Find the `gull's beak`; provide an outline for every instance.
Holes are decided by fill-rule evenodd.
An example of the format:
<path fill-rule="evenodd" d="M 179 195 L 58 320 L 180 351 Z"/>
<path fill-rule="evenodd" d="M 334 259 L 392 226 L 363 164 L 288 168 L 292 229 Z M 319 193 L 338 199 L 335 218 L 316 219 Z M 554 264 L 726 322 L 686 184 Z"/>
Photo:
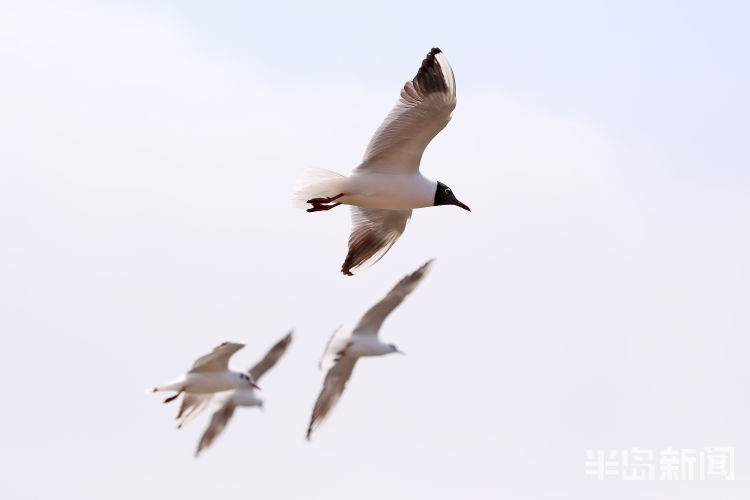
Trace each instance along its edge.
<path fill-rule="evenodd" d="M 406 355 L 406 353 L 400 350 L 396 350 L 395 352 L 400 354 L 402 355 Z"/>
<path fill-rule="evenodd" d="M 261 390 L 261 388 L 257 385 L 255 383 L 251 383 L 251 386 L 256 389 L 259 390 Z"/>
<path fill-rule="evenodd" d="M 459 201 L 456 201 L 454 204 L 468 211 L 471 211 L 469 207 L 463 203 Z"/>

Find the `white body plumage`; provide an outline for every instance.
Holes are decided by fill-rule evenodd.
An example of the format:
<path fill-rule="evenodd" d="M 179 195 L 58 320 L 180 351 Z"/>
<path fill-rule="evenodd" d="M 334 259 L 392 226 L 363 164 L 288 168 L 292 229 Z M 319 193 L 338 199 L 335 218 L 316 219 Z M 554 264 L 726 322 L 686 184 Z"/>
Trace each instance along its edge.
<path fill-rule="evenodd" d="M 386 344 L 380 341 L 377 335 L 367 334 L 353 334 L 351 338 L 351 344 L 346 349 L 347 356 L 348 355 L 359 357 L 368 356 L 377 356 L 392 353 L 396 351 L 395 347 L 391 344 Z"/>
<path fill-rule="evenodd" d="M 437 181 L 427 178 L 420 173 L 393 174 L 355 170 L 352 174 L 347 177 L 342 187 L 342 192 L 346 193 L 339 201 L 346 204 L 369 208 L 408 209 L 421 208 L 433 206 L 437 185 Z"/>
<path fill-rule="evenodd" d="M 236 389 L 241 389 L 250 388 L 250 382 L 246 374 L 227 370 L 222 372 L 194 372 L 186 374 L 176 378 L 165 385 L 159 386 L 154 389 L 160 391 L 178 391 L 182 389 L 187 392 L 199 394 L 211 393 Z"/>

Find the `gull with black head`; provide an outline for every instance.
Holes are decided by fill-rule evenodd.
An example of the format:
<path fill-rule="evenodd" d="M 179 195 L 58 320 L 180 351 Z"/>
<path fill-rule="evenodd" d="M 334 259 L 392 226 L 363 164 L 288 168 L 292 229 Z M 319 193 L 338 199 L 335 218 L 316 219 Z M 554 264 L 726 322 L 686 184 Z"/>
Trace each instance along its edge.
<path fill-rule="evenodd" d="M 468 206 L 457 199 L 451 188 L 441 182 L 424 176 L 419 170 L 423 152 L 432 139 L 446 126 L 456 105 L 456 84 L 450 64 L 439 48 L 433 48 L 427 55 L 413 80 L 406 82 L 395 105 L 375 133 L 367 147 L 363 161 L 347 176 L 320 168 L 307 169 L 295 188 L 294 203 L 297 208 L 307 208 L 308 212 L 326 211 L 342 204 L 351 205 L 352 229 L 349 240 L 349 250 L 342 267 L 342 272 L 349 276 L 374 264 L 390 249 L 404 231 L 413 209 L 441 205 L 454 205 L 469 211 Z"/>
<path fill-rule="evenodd" d="M 188 372 L 164 385 L 155 387 L 149 392 L 166 391 L 177 391 L 176 394 L 165 399 L 163 403 L 168 403 L 179 397 L 182 393 L 205 394 L 218 392 L 232 389 L 251 388 L 259 389 L 251 375 L 240 372 L 231 371 L 228 366 L 228 361 L 233 354 L 244 347 L 244 344 L 228 342 L 223 342 L 210 353 L 199 358 Z"/>
<path fill-rule="evenodd" d="M 181 428 L 210 405 L 213 407 L 214 412 L 210 422 L 200 439 L 195 455 L 196 457 L 206 448 L 211 445 L 218 436 L 224 429 L 233 415 L 236 408 L 240 406 L 263 408 L 264 403 L 253 387 L 245 387 L 211 394 L 201 394 L 185 393 L 177 419 L 183 418 L 177 428 Z M 293 332 L 291 331 L 273 346 L 260 361 L 248 370 L 248 375 L 257 382 L 267 371 L 273 367 L 284 354 L 292 341 Z"/>
<path fill-rule="evenodd" d="M 383 322 L 390 314 L 418 285 L 432 266 L 433 260 L 430 260 L 414 272 L 404 278 L 379 302 L 365 313 L 354 329 L 339 327 L 330 338 L 320 362 L 320 368 L 327 371 L 323 386 L 314 406 L 306 437 L 309 441 L 313 432 L 329 414 L 339 399 L 358 359 L 367 356 L 378 356 L 394 353 L 403 353 L 393 344 L 386 344 L 379 340 L 378 334 Z"/>

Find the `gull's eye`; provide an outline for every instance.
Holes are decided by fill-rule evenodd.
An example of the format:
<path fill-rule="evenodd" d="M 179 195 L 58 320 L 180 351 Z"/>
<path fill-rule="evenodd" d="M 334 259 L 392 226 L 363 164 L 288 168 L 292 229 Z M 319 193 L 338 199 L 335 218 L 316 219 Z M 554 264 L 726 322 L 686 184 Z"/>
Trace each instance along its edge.
<path fill-rule="evenodd" d="M 450 188 L 446 188 L 445 190 L 445 194 L 450 194 L 451 190 Z"/>

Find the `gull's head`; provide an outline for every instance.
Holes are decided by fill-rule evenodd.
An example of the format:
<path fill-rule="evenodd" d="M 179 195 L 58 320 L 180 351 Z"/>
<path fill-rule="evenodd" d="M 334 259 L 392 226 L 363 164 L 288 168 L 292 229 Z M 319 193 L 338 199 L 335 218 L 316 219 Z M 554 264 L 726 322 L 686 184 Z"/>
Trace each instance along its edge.
<path fill-rule="evenodd" d="M 404 352 L 399 350 L 395 345 L 396 344 L 388 344 L 388 348 L 389 347 L 391 353 L 398 353 L 403 355 L 405 354 Z"/>
<path fill-rule="evenodd" d="M 260 387 L 258 387 L 253 379 L 250 375 L 244 373 L 240 373 L 240 378 L 249 384 L 249 386 L 254 388 L 260 390 Z"/>
<path fill-rule="evenodd" d="M 455 196 L 451 188 L 439 181 L 437 181 L 437 186 L 435 194 L 434 202 L 434 206 L 443 205 L 454 205 L 462 208 L 468 211 L 471 209 L 466 205 L 458 200 Z"/>

